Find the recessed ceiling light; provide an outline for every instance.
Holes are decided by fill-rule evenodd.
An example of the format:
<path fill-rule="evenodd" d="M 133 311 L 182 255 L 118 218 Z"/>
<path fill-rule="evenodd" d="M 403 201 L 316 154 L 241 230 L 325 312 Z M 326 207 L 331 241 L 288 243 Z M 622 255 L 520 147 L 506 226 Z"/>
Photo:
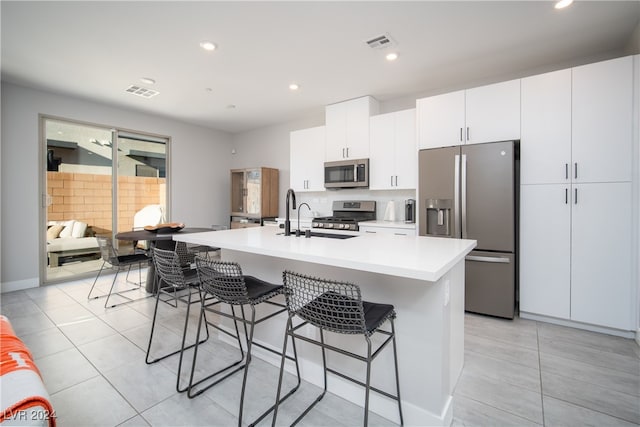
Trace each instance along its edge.
<path fill-rule="evenodd" d="M 204 50 L 211 51 L 215 50 L 217 46 L 212 42 L 208 41 L 204 41 L 200 42 L 200 47 L 204 49 Z"/>
<path fill-rule="evenodd" d="M 293 91 L 295 91 L 299 89 L 299 85 L 295 83 L 291 83 L 289 86 L 289 89 Z"/>
<path fill-rule="evenodd" d="M 155 84 L 157 82 L 153 79 L 148 77 L 139 78 L 141 79 L 139 80 L 143 83 L 151 85 Z"/>
<path fill-rule="evenodd" d="M 206 90 L 204 91 L 211 92 L 214 90 L 212 88 L 208 87 L 204 89 Z"/>
<path fill-rule="evenodd" d="M 236 105 L 232 104 L 228 104 L 226 108 L 230 110 L 232 110 L 236 109 Z"/>
<path fill-rule="evenodd" d="M 573 0 L 559 0 L 555 5 L 554 7 L 557 9 L 562 9 L 567 7 L 573 3 Z"/>
<path fill-rule="evenodd" d="M 394 52 L 393 52 L 386 54 L 386 60 L 389 61 L 394 61 L 398 58 L 398 54 Z"/>

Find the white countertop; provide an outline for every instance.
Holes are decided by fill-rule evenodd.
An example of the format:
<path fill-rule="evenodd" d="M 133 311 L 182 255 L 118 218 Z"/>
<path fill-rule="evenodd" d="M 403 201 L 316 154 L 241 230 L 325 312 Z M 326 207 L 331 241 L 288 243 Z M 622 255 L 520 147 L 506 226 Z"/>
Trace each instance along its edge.
<path fill-rule="evenodd" d="M 308 238 L 282 235 L 283 230 L 275 227 L 256 227 L 251 228 L 173 235 L 174 240 L 269 256 L 327 265 L 420 280 L 436 281 L 469 253 L 477 245 L 475 240 L 440 238 L 421 236 L 400 236 L 381 234 L 366 235 L 354 233 L 357 237 L 346 239 L 336 239 L 317 237 Z"/>

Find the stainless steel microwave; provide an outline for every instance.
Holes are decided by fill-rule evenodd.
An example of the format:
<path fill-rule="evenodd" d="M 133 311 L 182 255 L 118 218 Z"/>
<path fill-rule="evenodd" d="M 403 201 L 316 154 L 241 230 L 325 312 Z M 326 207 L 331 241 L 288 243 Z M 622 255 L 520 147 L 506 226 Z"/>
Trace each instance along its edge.
<path fill-rule="evenodd" d="M 369 188 L 369 159 L 354 159 L 348 160 L 325 162 L 324 169 L 324 176 L 325 188 L 329 189 L 350 188 Z"/>

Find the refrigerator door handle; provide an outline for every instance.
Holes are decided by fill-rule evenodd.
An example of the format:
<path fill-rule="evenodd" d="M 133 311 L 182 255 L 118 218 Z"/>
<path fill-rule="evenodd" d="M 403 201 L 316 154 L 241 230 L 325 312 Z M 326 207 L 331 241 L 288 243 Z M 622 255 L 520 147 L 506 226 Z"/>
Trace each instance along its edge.
<path fill-rule="evenodd" d="M 461 229 L 460 226 L 460 208 L 459 204 L 460 200 L 460 155 L 456 154 L 454 158 L 454 221 L 455 235 L 452 233 L 449 237 L 457 237 L 459 234 Z"/>
<path fill-rule="evenodd" d="M 467 238 L 467 226 L 466 222 L 467 216 L 467 199 L 466 195 L 467 191 L 466 185 L 467 181 L 466 177 L 467 173 L 467 158 L 466 154 L 462 154 L 461 159 L 461 176 L 460 180 L 461 202 L 461 224 L 462 238 Z"/>
<path fill-rule="evenodd" d="M 510 263 L 510 259 L 507 257 L 494 257 L 478 256 L 474 256 L 470 255 L 465 257 L 465 260 L 470 261 L 484 262 L 493 263 L 503 263 L 507 264 Z"/>

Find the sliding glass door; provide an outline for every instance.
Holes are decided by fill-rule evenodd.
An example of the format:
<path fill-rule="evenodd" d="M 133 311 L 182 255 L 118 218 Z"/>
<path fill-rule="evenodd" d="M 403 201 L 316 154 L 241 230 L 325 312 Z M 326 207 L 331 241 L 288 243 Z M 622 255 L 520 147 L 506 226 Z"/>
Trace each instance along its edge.
<path fill-rule="evenodd" d="M 154 136 L 51 118 L 42 117 L 42 126 L 46 191 L 43 198 L 45 245 L 46 256 L 42 257 L 45 282 L 55 282 L 96 274 L 102 264 L 95 236 L 104 236 L 113 239 L 117 232 L 133 230 L 136 217 L 140 221 L 151 221 L 150 216 L 137 214 L 144 209 L 161 211 L 163 221 L 167 214 L 166 156 L 168 139 Z M 129 244 L 122 244 L 118 251 L 124 252 L 136 250 Z M 118 248 L 118 242 L 114 239 L 114 245 Z"/>

